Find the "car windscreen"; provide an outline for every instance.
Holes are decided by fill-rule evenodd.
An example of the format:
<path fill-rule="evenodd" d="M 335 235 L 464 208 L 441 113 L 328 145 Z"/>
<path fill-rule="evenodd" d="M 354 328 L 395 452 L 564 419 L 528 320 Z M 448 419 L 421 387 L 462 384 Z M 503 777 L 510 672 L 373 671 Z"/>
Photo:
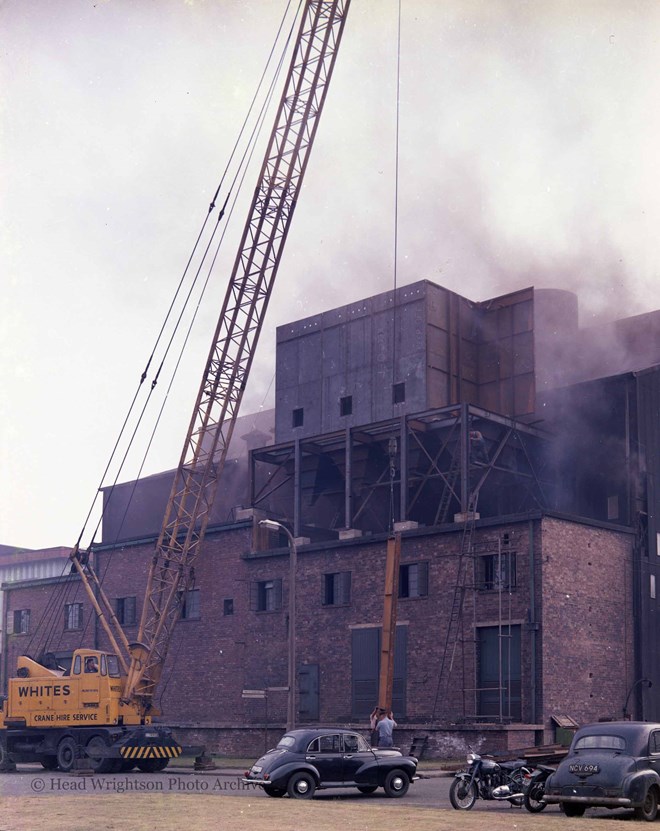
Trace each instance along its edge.
<path fill-rule="evenodd" d="M 625 739 L 619 736 L 613 735 L 587 735 L 579 738 L 575 744 L 573 750 L 596 749 L 605 749 L 610 750 L 625 751 L 626 747 Z"/>

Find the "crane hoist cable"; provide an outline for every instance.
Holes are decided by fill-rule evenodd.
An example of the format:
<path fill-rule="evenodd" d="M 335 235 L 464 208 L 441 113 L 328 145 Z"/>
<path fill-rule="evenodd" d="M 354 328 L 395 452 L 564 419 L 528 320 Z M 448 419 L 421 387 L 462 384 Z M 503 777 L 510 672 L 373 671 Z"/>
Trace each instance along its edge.
<path fill-rule="evenodd" d="M 398 1 L 397 40 L 396 91 L 395 142 L 394 210 L 393 286 L 392 311 L 392 344 L 391 355 L 392 373 L 391 382 L 393 391 L 397 382 L 396 367 L 397 315 L 396 295 L 398 275 L 398 234 L 399 228 L 398 215 L 399 193 L 400 132 L 400 97 L 401 75 L 401 0 Z M 390 480 L 389 530 L 393 532 L 396 517 L 394 493 L 395 475 L 396 439 L 390 439 L 388 451 L 389 458 Z M 400 489 L 405 488 L 400 476 Z"/>
<path fill-rule="evenodd" d="M 160 345 L 166 334 L 168 325 L 175 311 L 177 303 L 217 202 L 220 193 L 230 175 L 232 164 L 236 166 L 211 236 L 212 241 L 234 193 L 228 217 L 232 215 L 259 137 L 295 28 L 303 0 L 299 0 L 295 13 L 286 33 L 285 26 L 294 1 L 289 0 L 285 10 L 255 91 L 225 167 L 165 316 L 139 380 L 136 390 L 101 478 L 100 484 L 87 514 L 74 549 L 77 556 L 97 501 L 127 429 Z M 41 651 L 45 652 L 58 630 L 62 638 L 62 628 L 56 623 L 64 601 L 69 600 L 73 586 L 79 587 L 77 575 L 72 573 L 71 579 L 64 579 L 60 587 L 50 595 L 49 601 L 31 636 L 28 648 L 38 643 L 37 638 L 45 633 Z M 201 294 L 197 301 L 197 310 L 190 324 L 154 428 L 140 467 L 141 474 L 177 370 L 210 277 L 210 269 Z M 149 401 L 163 367 L 163 358 L 150 385 L 147 401 Z M 108 494 L 110 498 L 126 460 L 126 452 Z M 184 306 L 190 302 L 195 284 L 187 293 Z M 98 534 L 103 514 L 93 532 L 93 540 Z M 275 67 L 270 69 L 279 44 L 280 48 Z M 271 76 L 266 93 L 261 92 L 270 72 Z M 245 134 L 251 121 L 254 121 L 246 143 Z M 175 328 L 180 327 L 183 311 L 178 316 Z M 208 243 L 201 263 L 206 259 L 210 247 Z M 235 160 L 243 144 L 245 145 L 237 164 Z M 66 578 L 68 561 L 60 578 Z M 220 246 L 219 242 L 213 258 L 215 263 Z M 138 420 L 138 425 L 144 417 L 145 406 Z M 194 276 L 197 281 L 201 269 L 201 265 Z M 128 446 L 134 442 L 135 429 Z M 221 239 L 225 236 L 227 225 L 225 224 Z M 253 115 L 259 104 L 259 113 Z M 172 343 L 172 336 L 168 344 L 168 350 Z"/>
<path fill-rule="evenodd" d="M 122 700 L 138 702 L 148 713 L 162 672 L 173 628 L 179 618 L 178 594 L 187 587 L 182 573 L 194 562 L 204 538 L 217 485 L 222 472 L 265 313 L 300 190 L 336 58 L 350 0 L 307 0 L 286 82 L 239 247 L 170 494 L 159 538 L 150 564 L 137 641 L 130 645 L 131 662 Z"/>
<path fill-rule="evenodd" d="M 218 196 L 227 178 L 261 93 L 270 66 L 292 4 L 289 0 L 255 92 L 225 168 L 210 204 L 191 252 L 155 341 L 113 448 L 75 546 L 76 550 L 80 547 L 99 495 L 127 430 L 135 407 L 159 346 L 165 335 L 167 327 L 205 232 L 211 213 L 215 209 Z M 266 108 L 270 101 L 293 33 L 298 12 L 297 11 L 280 51 L 280 55 L 265 101 L 257 118 L 257 125 L 253 130 L 233 178 L 208 244 L 175 324 L 157 371 L 152 380 L 147 398 L 148 402 L 158 381 L 163 365 L 178 329 L 219 223 L 225 214 L 225 210 L 237 181 L 243 181 L 245 173 L 244 168 L 252 154 L 252 148 L 263 125 Z M 127 455 L 146 410 L 145 403 L 114 479 L 112 487 L 116 484 L 126 461 Z M 302 0 L 298 4 L 299 11 Z M 99 523 L 94 534 L 98 531 Z"/>
<path fill-rule="evenodd" d="M 226 224 L 216 248 L 192 316 L 165 394 L 153 427 L 135 479 L 120 522 L 117 529 L 114 542 L 118 541 L 132 501 L 174 382 L 176 377 L 204 296 L 208 287 L 212 273 L 225 238 L 228 225 Z M 292 31 L 291 29 L 260 111 L 258 119 L 251 133 L 248 146 L 243 154 L 239 168 L 234 178 L 228 195 L 222 210 L 223 214 L 230 195 L 235 194 L 229 210 L 229 218 L 232 217 L 256 148 L 284 61 Z M 190 300 L 191 296 L 215 235 L 215 230 L 212 235 L 196 274 L 194 284 L 191 288 L 186 303 Z M 105 508 L 110 502 L 119 478 L 118 472 L 109 490 Z M 102 513 L 93 534 L 93 539 L 95 539 L 103 519 Z M 112 561 L 109 556 L 104 576 Z M 168 345 L 168 352 L 173 343 L 173 337 Z M 238 188 L 235 187 L 240 173 L 240 180 Z M 177 329 L 182 319 L 182 314 L 177 323 Z M 126 459 L 126 454 L 122 466 Z"/>
<path fill-rule="evenodd" d="M 57 634 L 59 644 L 63 634 L 63 628 L 57 625 L 57 618 L 68 603 L 75 601 L 77 590 L 80 585 L 77 575 L 71 574 L 69 562 L 67 560 L 62 570 L 61 580 L 55 591 L 50 593 L 46 606 L 32 633 L 25 652 L 30 652 L 35 643 L 43 654 L 48 651 Z M 39 637 L 41 632 L 45 633 L 41 643 Z M 66 571 L 70 571 L 67 577 Z M 73 590 L 73 597 L 70 596 Z"/>

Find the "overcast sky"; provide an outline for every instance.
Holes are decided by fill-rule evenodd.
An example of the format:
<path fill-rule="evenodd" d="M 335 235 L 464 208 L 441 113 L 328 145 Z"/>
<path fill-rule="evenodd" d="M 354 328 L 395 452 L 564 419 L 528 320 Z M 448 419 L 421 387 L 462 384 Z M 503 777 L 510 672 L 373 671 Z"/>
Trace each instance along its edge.
<path fill-rule="evenodd" d="M 430 279 L 477 301 L 530 285 L 574 289 L 579 295 L 583 324 L 658 308 L 660 206 L 658 80 L 660 73 L 660 5 L 654 0 L 402 0 L 398 215 L 398 262 L 394 270 L 397 0 L 353 0 L 336 70 L 245 399 L 243 414 L 273 405 L 275 326 L 421 279 Z M 37 548 L 73 544 L 80 531 L 133 392 L 251 99 L 286 5 L 283 0 L 4 0 L 0 4 L 1 199 L 0 458 L 0 544 Z M 170 409 L 145 470 L 150 473 L 176 466 L 178 459 L 235 248 L 215 277 L 180 381 L 170 394 Z"/>

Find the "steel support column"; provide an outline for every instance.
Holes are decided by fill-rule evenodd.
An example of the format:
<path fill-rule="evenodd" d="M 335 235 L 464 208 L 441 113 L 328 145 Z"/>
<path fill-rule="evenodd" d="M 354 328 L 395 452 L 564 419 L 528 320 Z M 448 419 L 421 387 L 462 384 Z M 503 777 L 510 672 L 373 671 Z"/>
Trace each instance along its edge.
<path fill-rule="evenodd" d="M 407 417 L 405 414 L 401 416 L 400 427 L 400 437 L 399 441 L 400 455 L 400 521 L 408 521 L 408 436 Z"/>
<path fill-rule="evenodd" d="M 294 445 L 294 477 L 293 532 L 294 539 L 301 536 L 301 510 L 302 506 L 301 491 L 301 477 L 302 451 L 300 439 L 296 437 Z"/>
<path fill-rule="evenodd" d="M 345 516 L 344 514 L 345 528 L 347 529 L 352 527 L 353 516 L 352 499 L 352 432 L 350 427 L 346 427 L 345 437 Z"/>
<path fill-rule="evenodd" d="M 470 454 L 469 429 L 469 405 L 464 402 L 461 406 L 460 431 L 461 487 L 461 512 L 466 513 L 470 507 L 470 490 L 469 486 Z"/>

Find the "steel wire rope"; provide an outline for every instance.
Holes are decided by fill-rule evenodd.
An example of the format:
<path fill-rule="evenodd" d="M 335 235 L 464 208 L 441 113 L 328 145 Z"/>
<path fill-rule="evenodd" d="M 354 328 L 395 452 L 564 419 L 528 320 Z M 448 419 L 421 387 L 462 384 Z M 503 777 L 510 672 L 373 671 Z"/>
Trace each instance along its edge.
<path fill-rule="evenodd" d="M 75 601 L 80 584 L 73 579 L 77 576 L 67 561 L 63 567 L 60 576 L 56 579 L 62 580 L 57 590 L 50 595 L 46 607 L 39 620 L 37 626 L 28 643 L 26 652 L 30 650 L 42 627 L 46 629 L 46 633 L 41 650 L 42 654 L 46 653 L 50 644 L 54 639 L 55 621 L 61 607 L 66 606 L 66 600 Z M 63 636 L 64 628 L 61 629 L 56 645 L 60 646 Z M 75 586 L 74 596 L 70 598 L 70 593 Z M 67 576 L 67 569 L 70 570 Z"/>
<path fill-rule="evenodd" d="M 193 314 L 173 372 L 159 412 L 153 428 L 135 480 L 113 543 L 114 545 L 119 541 L 121 532 L 151 447 L 177 374 L 205 294 L 227 230 L 226 224 L 217 246 Z M 243 158 L 243 172 L 239 187 L 236 191 L 229 213 L 230 219 L 233 214 L 251 162 L 269 105 L 265 104 L 260 115 L 261 123 L 258 130 L 253 131 L 251 138 L 251 146 L 250 155 Z M 268 93 L 271 99 L 274 90 L 275 78 Z M 103 578 L 107 572 L 112 556 L 111 554 L 103 574 Z M 283 56 L 277 69 L 280 73 L 283 60 Z M 100 520 L 95 531 L 97 534 L 100 524 Z"/>
<path fill-rule="evenodd" d="M 39 643 L 38 636 L 42 628 L 46 627 L 47 622 L 54 619 L 55 609 L 59 609 L 60 602 L 65 592 L 66 583 L 60 585 L 57 590 L 49 594 L 45 608 L 38 620 L 35 628 L 31 633 L 24 654 L 29 654 L 34 642 Z M 70 564 L 66 560 L 61 573 L 57 579 L 65 577 L 67 569 L 70 569 Z M 44 649 L 47 642 L 46 638 Z"/>
<path fill-rule="evenodd" d="M 399 178 L 400 136 L 400 96 L 401 74 L 401 0 L 398 1 L 397 40 L 396 87 L 395 136 L 394 208 L 394 236 L 393 259 L 393 287 L 392 310 L 392 380 L 391 391 L 393 404 L 395 404 L 395 398 L 394 394 L 396 375 L 395 371 L 396 363 L 397 306 L 396 297 L 398 274 L 398 238 Z M 395 472 L 394 468 L 395 462 L 394 458 L 391 454 L 390 461 L 391 474 L 390 479 L 389 531 L 393 532 L 395 521 L 395 503 L 394 494 Z M 402 480 L 400 471 L 399 481 L 400 485 L 400 490 L 407 486 Z"/>
<path fill-rule="evenodd" d="M 201 227 L 147 362 L 139 381 L 138 386 L 112 450 L 76 544 L 77 549 L 80 545 L 102 488 L 118 449 L 154 357 L 185 281 L 212 212 L 216 206 L 216 200 L 224 183 L 256 104 L 291 6 L 292 0 L 288 1 L 276 35 L 258 84 L 231 153 Z M 151 384 L 148 401 L 156 384 L 164 362 L 190 297 L 192 287 L 186 299 L 169 340 L 167 349 Z M 231 189 L 235 184 L 240 174 L 240 163 L 211 236 L 212 241 L 220 221 L 223 217 L 231 194 Z M 279 76 L 284 55 L 288 46 L 298 13 L 296 13 L 280 57 L 275 77 Z M 209 242 L 193 281 L 193 288 L 197 279 L 210 245 Z M 125 453 L 115 479 L 115 485 L 126 461 Z M 271 85 L 267 98 L 270 102 L 274 80 Z M 241 160 L 242 165 L 249 151 L 245 150 Z M 263 124 L 264 104 L 259 118 Z M 144 414 L 144 408 L 138 420 L 138 426 Z M 256 128 L 253 128 L 252 139 Z"/>
<path fill-rule="evenodd" d="M 118 542 L 152 445 L 174 382 L 176 377 L 212 274 L 228 228 L 227 222 L 217 245 L 197 302 L 195 310 L 192 316 L 164 397 L 145 450 L 119 525 L 114 540 L 110 545 L 114 545 Z M 223 207 L 224 212 L 233 190 L 234 197 L 229 210 L 228 221 L 232 217 L 262 131 L 264 123 L 283 65 L 295 24 L 296 16 L 291 27 L 281 54 L 267 94 L 236 173 L 232 181 L 231 186 Z M 103 583 L 112 562 L 113 551 L 111 551 L 99 581 Z M 195 278 L 196 283 L 215 235 L 214 231 Z M 109 497 L 106 502 L 105 509 L 109 503 L 118 480 L 118 475 L 112 484 Z M 103 513 L 93 533 L 95 538 L 103 519 Z M 216 231 L 220 220 L 219 216 Z"/>
<path fill-rule="evenodd" d="M 92 503 L 75 546 L 75 551 L 79 548 L 100 492 L 129 421 L 159 344 L 163 337 L 167 323 L 173 312 L 177 300 L 211 214 L 216 205 L 216 200 L 225 181 L 257 102 L 265 79 L 293 1 L 289 0 L 256 89 L 224 170 L 180 280 L 139 381 L 138 386 L 125 418 L 105 469 L 101 478 L 101 482 Z M 280 73 L 302 3 L 300 0 L 297 11 L 291 24 L 267 93 L 231 183 L 203 258 L 176 324 L 178 328 L 212 241 L 229 202 L 232 191 L 240 177 L 240 189 L 235 195 L 229 215 L 231 217 L 259 136 L 263 127 L 266 112 L 271 103 L 274 87 Z M 49 623 L 42 652 L 46 651 L 54 636 L 54 622 L 59 608 L 68 598 L 75 581 L 67 580 L 58 590 L 52 594 L 28 644 L 29 650 L 38 634 Z M 202 299 L 206 290 L 213 265 L 206 279 L 165 397 L 140 468 L 142 472 L 157 427 L 160 421 L 167 396 L 170 391 Z M 126 459 L 126 452 L 110 490 L 109 502 Z M 147 400 L 147 404 L 163 367 L 164 357 L 152 383 Z M 216 261 L 220 245 L 224 239 L 227 226 L 226 224 L 212 263 Z M 93 538 L 98 533 L 103 517 L 103 513 L 94 531 Z M 62 642 L 64 628 L 58 640 L 58 645 Z M 128 510 L 127 506 L 120 528 L 122 527 Z M 61 577 L 65 576 L 68 563 L 63 569 Z M 138 425 L 142 419 L 146 407 L 145 403 Z M 174 335 L 172 335 L 168 344 L 169 350 Z M 73 599 L 77 598 L 78 582 Z M 134 439 L 136 431 L 135 429 L 129 447 Z M 84 628 L 82 635 L 86 633 L 88 623 Z M 131 496 L 131 499 L 135 490 L 136 481 Z M 104 571 L 105 576 L 109 562 Z"/>

